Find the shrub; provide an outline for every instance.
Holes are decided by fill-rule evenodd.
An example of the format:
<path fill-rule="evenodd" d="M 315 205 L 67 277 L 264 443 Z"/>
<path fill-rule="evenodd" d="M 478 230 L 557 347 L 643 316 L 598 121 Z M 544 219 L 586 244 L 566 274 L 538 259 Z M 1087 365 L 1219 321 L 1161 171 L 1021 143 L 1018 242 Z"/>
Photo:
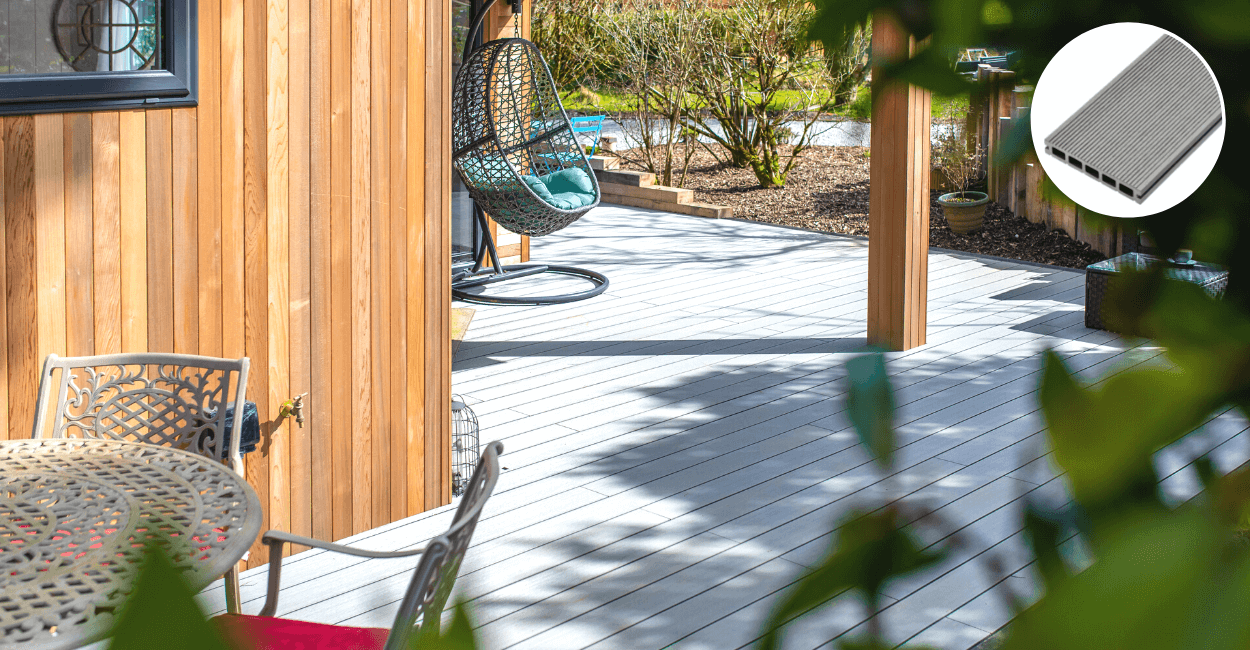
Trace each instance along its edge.
<path fill-rule="evenodd" d="M 976 137 L 970 137 L 954 103 L 947 103 L 942 117 L 937 121 L 941 131 L 933 140 L 931 152 L 932 159 L 948 182 L 961 196 L 969 190 L 971 186 L 981 179 L 985 156 L 984 148 Z"/>

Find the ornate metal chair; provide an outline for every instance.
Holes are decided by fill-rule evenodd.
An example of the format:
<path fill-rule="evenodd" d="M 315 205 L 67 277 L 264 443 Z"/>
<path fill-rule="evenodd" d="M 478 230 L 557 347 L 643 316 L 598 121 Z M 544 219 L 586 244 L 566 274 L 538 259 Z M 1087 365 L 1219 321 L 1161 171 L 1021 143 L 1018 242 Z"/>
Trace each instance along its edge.
<path fill-rule="evenodd" d="M 31 438 L 107 438 L 133 441 L 188 450 L 227 463 L 240 477 L 244 475 L 240 446 L 249 360 L 162 353 L 136 353 L 81 357 L 60 357 L 51 353 L 44 362 Z M 239 612 L 239 586 L 237 568 L 226 573 L 227 610 Z M 232 403 L 237 415 L 227 429 L 228 409 Z M 55 408 L 48 408 L 55 397 Z"/>
<path fill-rule="evenodd" d="M 370 551 L 271 530 L 262 539 L 270 548 L 267 598 L 259 616 L 228 614 L 216 617 L 214 621 L 229 639 L 236 640 L 237 646 L 261 650 L 301 647 L 406 650 L 413 635 L 438 634 L 442 614 L 485 503 L 492 494 L 500 473 L 499 457 L 503 451 L 503 444 L 497 441 L 488 444 L 461 499 L 450 528 L 444 534 L 430 540 L 424 548 L 389 552 Z M 278 603 L 283 547 L 287 543 L 299 544 L 366 558 L 392 558 L 421 556 L 391 629 L 347 627 L 274 618 Z"/>

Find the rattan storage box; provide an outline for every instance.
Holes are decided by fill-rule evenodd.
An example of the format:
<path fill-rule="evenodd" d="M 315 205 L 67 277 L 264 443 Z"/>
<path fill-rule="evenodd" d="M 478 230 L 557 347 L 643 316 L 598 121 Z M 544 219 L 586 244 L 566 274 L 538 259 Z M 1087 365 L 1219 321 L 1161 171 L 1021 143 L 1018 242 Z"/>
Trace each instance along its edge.
<path fill-rule="evenodd" d="M 1113 285 L 1115 277 L 1128 270 L 1144 270 L 1159 264 L 1167 265 L 1166 276 L 1171 279 L 1198 284 L 1214 297 L 1222 296 L 1227 285 L 1228 272 L 1221 267 L 1197 262 L 1190 265 L 1178 265 L 1149 255 L 1138 253 L 1130 253 L 1089 265 L 1086 269 L 1085 326 L 1094 329 L 1106 329 L 1102 316 L 1102 304 L 1109 285 Z"/>

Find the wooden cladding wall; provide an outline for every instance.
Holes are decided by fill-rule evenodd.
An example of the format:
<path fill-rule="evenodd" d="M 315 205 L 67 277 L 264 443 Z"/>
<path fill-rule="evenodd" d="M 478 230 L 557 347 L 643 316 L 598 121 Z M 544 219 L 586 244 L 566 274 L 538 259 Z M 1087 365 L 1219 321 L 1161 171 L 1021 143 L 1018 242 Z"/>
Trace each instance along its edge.
<path fill-rule="evenodd" d="M 148 350 L 252 358 L 248 397 L 258 403 L 264 438 L 261 448 L 245 457 L 247 479 L 267 505 L 264 526 L 335 540 L 449 502 L 450 369 L 449 296 L 450 127 L 448 115 L 450 8 L 446 0 L 199 0 L 200 102 L 197 108 L 0 117 L 0 288 L 0 347 L 0 429 L 8 438 L 30 437 L 39 367 L 46 354 L 81 355 Z M 306 426 L 275 420 L 283 400 L 307 391 Z M 249 564 L 264 563 L 266 553 L 256 545 Z"/>

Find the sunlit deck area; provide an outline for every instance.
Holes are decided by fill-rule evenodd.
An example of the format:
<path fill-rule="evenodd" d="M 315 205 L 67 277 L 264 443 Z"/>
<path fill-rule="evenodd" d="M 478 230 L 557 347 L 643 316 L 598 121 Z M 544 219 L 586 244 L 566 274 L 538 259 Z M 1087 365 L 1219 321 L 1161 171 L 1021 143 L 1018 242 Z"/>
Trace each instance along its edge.
<path fill-rule="evenodd" d="M 605 205 L 558 234 L 533 241 L 533 260 L 586 267 L 608 275 L 612 285 L 598 298 L 567 305 L 531 307 L 479 306 L 454 362 L 452 387 L 480 416 L 482 441 L 502 440 L 504 471 L 475 535 L 457 584 L 487 649 L 589 648 L 726 650 L 751 645 L 776 597 L 826 549 L 833 525 L 852 511 L 906 496 L 932 510 L 966 542 L 936 569 L 885 587 L 885 629 L 895 643 L 969 649 L 1008 621 L 1007 592 L 1028 597 L 1036 588 L 1019 515 L 1025 497 L 1065 500 L 1065 489 L 1049 463 L 1036 397 L 1041 351 L 1052 347 L 1087 378 L 1152 360 L 1160 350 L 1083 326 L 1084 276 L 1081 272 L 941 251 L 929 254 L 927 344 L 887 357 L 898 408 L 897 474 L 885 476 L 860 446 L 845 414 L 845 361 L 865 348 L 868 241 L 732 220 L 713 220 Z M 284 564 L 280 616 L 320 622 L 389 627 L 412 572 L 413 561 L 360 559 L 307 551 Z M 1197 491 L 1191 460 L 1207 453 L 1224 472 L 1250 459 L 1248 424 L 1229 413 L 1158 456 L 1165 489 L 1180 499 Z M 810 650 L 865 629 L 869 611 L 846 595 L 789 627 L 785 648 Z M 388 550 L 417 546 L 447 528 L 456 503 L 349 539 L 362 547 Z M 263 567 L 243 573 L 244 612 L 257 613 L 263 599 L 267 573 Z M 222 589 L 215 587 L 202 596 L 215 612 L 224 610 Z M 554 293 L 558 287 L 508 286 L 517 292 Z M 928 543 L 943 544 L 942 535 L 925 526 Z"/>

